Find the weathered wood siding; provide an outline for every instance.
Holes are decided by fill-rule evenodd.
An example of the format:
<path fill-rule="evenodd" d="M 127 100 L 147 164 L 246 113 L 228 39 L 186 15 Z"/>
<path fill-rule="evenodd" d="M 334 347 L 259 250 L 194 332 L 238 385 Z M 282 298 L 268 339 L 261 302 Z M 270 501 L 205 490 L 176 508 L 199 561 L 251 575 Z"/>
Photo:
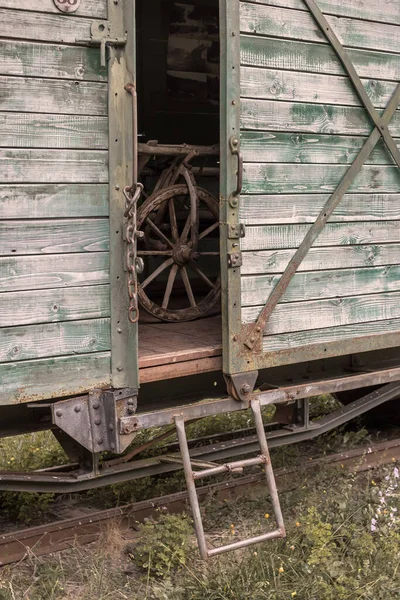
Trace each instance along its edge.
<path fill-rule="evenodd" d="M 243 194 L 241 198 L 240 219 L 246 226 L 246 236 L 242 242 L 243 257 L 242 278 L 242 320 L 246 323 L 254 322 L 289 261 L 323 206 L 358 153 L 372 129 L 371 122 L 341 64 L 302 0 L 241 0 L 241 144 L 245 162 Z M 269 352 L 381 333 L 400 331 L 400 172 L 383 144 L 379 143 L 300 267 L 267 324 L 263 347 Z M 400 79 L 400 3 L 396 0 L 378 3 L 373 0 L 319 0 L 318 4 L 347 50 L 374 106 L 382 112 Z M 389 128 L 400 148 L 400 111 L 396 111 Z"/>
<path fill-rule="evenodd" d="M 100 67 L 100 49 L 86 47 L 75 40 L 90 38 L 90 26 L 93 20 L 107 18 L 107 0 L 85 0 L 76 14 L 64 15 L 58 11 L 52 0 L 0 0 L 0 154 L 0 360 L 0 403 L 17 402 L 76 393 L 94 386 L 107 385 L 110 380 L 110 353 L 109 232 L 107 69 Z"/>

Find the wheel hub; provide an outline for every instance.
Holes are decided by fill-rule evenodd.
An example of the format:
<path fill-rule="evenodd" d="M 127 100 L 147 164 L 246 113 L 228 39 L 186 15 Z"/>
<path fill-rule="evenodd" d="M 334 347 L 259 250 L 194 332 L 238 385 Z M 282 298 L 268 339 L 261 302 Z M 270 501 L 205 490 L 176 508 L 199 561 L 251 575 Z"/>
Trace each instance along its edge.
<path fill-rule="evenodd" d="M 192 260 L 197 260 L 198 256 L 198 253 L 194 252 L 192 248 L 187 244 L 178 244 L 173 251 L 173 258 L 176 264 L 183 267 L 187 263 Z"/>

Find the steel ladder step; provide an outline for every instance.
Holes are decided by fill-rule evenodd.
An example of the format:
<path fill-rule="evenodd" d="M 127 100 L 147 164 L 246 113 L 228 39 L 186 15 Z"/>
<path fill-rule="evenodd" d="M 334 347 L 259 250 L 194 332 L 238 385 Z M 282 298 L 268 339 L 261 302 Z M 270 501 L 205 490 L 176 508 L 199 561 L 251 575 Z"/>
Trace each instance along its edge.
<path fill-rule="evenodd" d="M 185 428 L 185 423 L 182 415 L 175 415 L 175 423 L 188 492 L 200 554 L 203 559 L 209 558 L 229 551 L 238 549 L 272 539 L 285 537 L 285 528 L 269 452 L 261 411 L 259 400 L 254 398 L 251 402 L 251 407 L 254 417 L 261 454 L 254 458 L 217 465 L 198 471 L 193 470 L 196 461 L 191 461 Z M 215 548 L 209 548 L 207 545 L 195 481 L 211 476 L 226 472 L 236 473 L 242 472 L 245 467 L 250 467 L 256 465 L 264 465 L 267 485 L 270 495 L 278 528 L 273 531 L 240 541 Z"/>

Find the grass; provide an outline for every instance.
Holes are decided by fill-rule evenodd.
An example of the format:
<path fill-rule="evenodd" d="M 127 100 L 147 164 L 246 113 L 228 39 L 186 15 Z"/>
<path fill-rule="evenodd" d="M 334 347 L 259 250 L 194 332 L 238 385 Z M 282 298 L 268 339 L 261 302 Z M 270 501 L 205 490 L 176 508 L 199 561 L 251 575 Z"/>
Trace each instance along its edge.
<path fill-rule="evenodd" d="M 83 548 L 75 547 L 50 557 L 36 558 L 33 554 L 22 564 L 3 568 L 0 572 L 0 600 L 55 600 L 94 600 L 119 599 L 140 600 L 330 600 L 394 600 L 400 598 L 400 493 L 398 467 L 393 463 L 368 474 L 356 475 L 341 468 L 299 473 L 301 483 L 280 496 L 288 530 L 287 539 L 273 541 L 203 562 L 199 561 L 192 531 L 187 518 L 163 514 L 159 523 L 148 522 L 139 528 L 139 544 L 133 545 L 124 539 L 116 526 L 110 526 L 99 542 Z M 209 541 L 216 545 L 273 528 L 272 510 L 266 494 L 258 492 L 254 497 L 218 504 L 210 498 L 206 507 L 205 525 Z"/>

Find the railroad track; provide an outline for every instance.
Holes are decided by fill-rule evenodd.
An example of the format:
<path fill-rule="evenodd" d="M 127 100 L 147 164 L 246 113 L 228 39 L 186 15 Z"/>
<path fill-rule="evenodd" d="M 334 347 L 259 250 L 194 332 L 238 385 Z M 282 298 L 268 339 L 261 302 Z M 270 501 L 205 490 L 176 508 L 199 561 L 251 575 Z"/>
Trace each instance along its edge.
<path fill-rule="evenodd" d="M 166 507 L 170 513 L 182 512 L 187 509 L 188 492 L 180 492 L 169 495 L 116 508 L 93 512 L 89 514 L 15 532 L 0 535 L 0 566 L 20 561 L 30 556 L 41 556 L 69 548 L 76 544 L 82 545 L 95 541 L 110 522 L 116 522 L 122 531 L 127 531 L 148 517 L 155 516 L 159 507 Z M 400 438 L 355 449 L 350 451 L 305 461 L 293 467 L 277 469 L 275 472 L 278 489 L 283 492 L 288 487 L 293 487 L 295 475 L 301 473 L 303 469 L 314 469 L 319 466 L 340 465 L 360 471 L 365 471 L 400 459 Z M 203 498 L 213 493 L 221 500 L 235 498 L 249 488 L 264 484 L 264 473 L 260 473 L 234 479 L 229 481 L 205 486 L 198 489 L 199 498 Z"/>

